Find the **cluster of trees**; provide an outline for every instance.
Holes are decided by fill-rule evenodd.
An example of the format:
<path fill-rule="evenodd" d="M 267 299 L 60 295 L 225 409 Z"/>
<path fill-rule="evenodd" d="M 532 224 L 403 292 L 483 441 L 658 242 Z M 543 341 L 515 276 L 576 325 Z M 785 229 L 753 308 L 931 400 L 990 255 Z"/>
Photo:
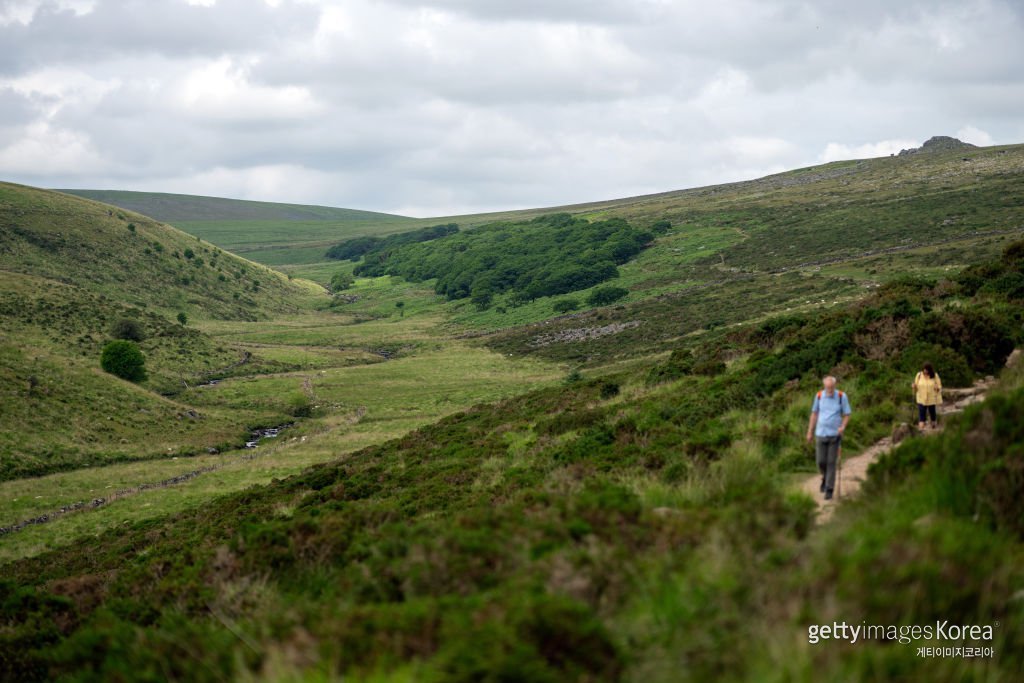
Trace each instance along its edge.
<path fill-rule="evenodd" d="M 390 251 L 403 245 L 430 241 L 459 232 L 458 224 L 448 223 L 395 234 L 384 237 L 364 236 L 350 239 L 333 246 L 325 254 L 327 258 L 338 260 L 346 260 L 357 261 L 369 254 L 386 254 Z"/>
<path fill-rule="evenodd" d="M 651 243 L 654 234 L 633 227 L 621 218 L 592 222 L 566 214 L 553 214 L 522 223 L 500 223 L 452 235 L 434 241 L 408 245 L 368 255 L 355 269 L 355 274 L 368 276 L 395 275 L 417 282 L 436 278 L 435 291 L 451 300 L 469 298 L 480 308 L 487 308 L 496 294 L 511 292 L 510 302 L 514 305 L 542 297 L 563 294 L 588 288 L 618 276 L 617 264 L 623 264 Z"/>

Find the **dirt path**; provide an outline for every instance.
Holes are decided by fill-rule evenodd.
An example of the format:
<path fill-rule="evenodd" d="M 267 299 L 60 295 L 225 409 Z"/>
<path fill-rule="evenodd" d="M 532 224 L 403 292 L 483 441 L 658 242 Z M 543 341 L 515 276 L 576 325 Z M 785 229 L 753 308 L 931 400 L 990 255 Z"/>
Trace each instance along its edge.
<path fill-rule="evenodd" d="M 893 437 L 884 437 L 856 456 L 841 459 L 841 478 L 837 476 L 837 495 L 832 501 L 825 501 L 820 491 L 821 475 L 816 474 L 804 480 L 799 488 L 813 499 L 818 505 L 817 518 L 818 523 L 828 522 L 840 501 L 857 495 L 866 478 L 869 466 L 882 455 L 890 451 L 894 447 Z M 971 388 L 957 389 L 947 389 L 943 391 L 944 402 L 939 409 L 940 415 L 948 415 L 960 412 L 970 404 L 982 401 L 988 391 L 995 383 L 994 377 L 989 377 L 984 380 L 978 380 Z M 908 426 L 903 425 L 895 431 L 902 431 L 904 438 L 914 434 Z M 922 435 L 929 436 L 938 432 L 929 430 Z"/>

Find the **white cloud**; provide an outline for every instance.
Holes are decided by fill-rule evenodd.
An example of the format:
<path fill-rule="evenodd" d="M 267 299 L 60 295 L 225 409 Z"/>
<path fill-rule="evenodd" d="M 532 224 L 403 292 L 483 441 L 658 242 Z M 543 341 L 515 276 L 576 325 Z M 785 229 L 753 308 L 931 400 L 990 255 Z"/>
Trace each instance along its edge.
<path fill-rule="evenodd" d="M 820 161 L 827 162 L 850 159 L 862 159 L 888 156 L 896 154 L 902 150 L 914 148 L 920 146 L 920 141 L 904 139 L 888 140 L 859 144 L 849 144 L 830 142 L 820 156 Z"/>
<path fill-rule="evenodd" d="M 230 58 L 223 58 L 193 69 L 176 84 L 176 103 L 185 115 L 198 119 L 205 118 L 229 122 L 294 120 L 302 121 L 321 112 L 321 108 L 307 88 L 298 86 L 269 87 L 251 83 L 244 66 L 237 65 Z"/>
<path fill-rule="evenodd" d="M 994 144 L 992 136 L 987 132 L 969 124 L 956 131 L 956 137 L 963 141 L 979 146 L 990 146 Z"/>
<path fill-rule="evenodd" d="M 45 123 L 34 123 L 22 129 L 18 138 L 0 149 L 0 168 L 11 174 L 24 174 L 30 177 L 53 174 L 73 174 L 82 169 L 92 169 L 100 173 L 105 172 L 107 163 L 94 147 L 87 137 L 78 132 L 54 127 Z"/>

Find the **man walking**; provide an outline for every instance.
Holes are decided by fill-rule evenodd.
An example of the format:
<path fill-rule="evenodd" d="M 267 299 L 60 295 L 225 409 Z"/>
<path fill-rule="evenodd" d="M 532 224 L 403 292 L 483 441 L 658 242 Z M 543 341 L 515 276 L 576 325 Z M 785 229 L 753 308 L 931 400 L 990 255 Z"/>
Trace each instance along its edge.
<path fill-rule="evenodd" d="M 810 418 L 806 438 L 809 443 L 816 438 L 816 462 L 822 475 L 821 490 L 826 501 L 832 499 L 835 486 L 837 462 L 843 433 L 848 423 L 851 411 L 848 397 L 841 391 L 835 390 L 836 378 L 827 375 L 823 380 L 823 390 L 817 393 L 812 405 Z"/>

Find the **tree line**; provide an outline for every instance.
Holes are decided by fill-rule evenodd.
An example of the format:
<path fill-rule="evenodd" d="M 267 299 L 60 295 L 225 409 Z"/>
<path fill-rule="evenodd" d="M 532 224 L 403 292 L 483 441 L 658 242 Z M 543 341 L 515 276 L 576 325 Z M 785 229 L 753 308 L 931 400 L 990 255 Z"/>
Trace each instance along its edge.
<path fill-rule="evenodd" d="M 387 252 L 402 245 L 429 241 L 459 232 L 458 224 L 448 223 L 395 234 L 384 237 L 372 236 L 363 236 L 350 239 L 333 246 L 324 255 L 329 259 L 358 261 L 367 254 Z"/>
<path fill-rule="evenodd" d="M 512 304 L 585 289 L 618 276 L 617 265 L 625 263 L 653 241 L 653 233 L 635 228 L 620 218 L 593 222 L 567 214 L 553 214 L 518 223 L 498 223 L 427 242 L 404 244 L 395 248 L 369 252 L 355 269 L 354 274 L 368 276 L 395 275 L 415 282 L 436 279 L 435 291 L 451 300 L 470 298 L 481 308 L 487 308 L 495 295 L 510 292 Z"/>

